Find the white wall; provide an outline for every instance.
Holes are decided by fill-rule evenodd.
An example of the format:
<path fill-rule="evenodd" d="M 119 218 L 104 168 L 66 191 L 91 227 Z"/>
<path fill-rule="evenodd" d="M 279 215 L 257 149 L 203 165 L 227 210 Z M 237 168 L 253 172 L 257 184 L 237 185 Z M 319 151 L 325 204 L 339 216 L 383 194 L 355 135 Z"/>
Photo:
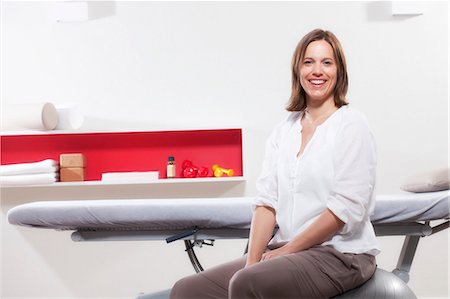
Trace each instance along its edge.
<path fill-rule="evenodd" d="M 2 25 L 1 98 L 2 104 L 46 100 L 56 104 L 77 103 L 87 118 L 83 129 L 152 129 L 163 126 L 188 127 L 244 127 L 246 183 L 195 187 L 141 187 L 133 189 L 65 189 L 63 193 L 47 189 L 1 190 L 2 257 L 1 298 L 131 298 L 141 291 L 155 291 L 169 287 L 179 278 L 192 272 L 181 243 L 166 245 L 161 242 L 72 243 L 68 233 L 13 227 L 6 223 L 5 214 L 13 206 L 33 200 L 105 197 L 109 198 L 134 197 L 230 196 L 253 195 L 263 153 L 264 142 L 271 129 L 286 113 L 283 108 L 290 94 L 290 60 L 296 44 L 303 35 L 317 27 L 331 30 L 339 37 L 346 53 L 350 79 L 348 98 L 351 105 L 366 113 L 377 140 L 379 154 L 378 193 L 398 193 L 401 181 L 413 173 L 448 164 L 448 2 L 425 2 L 423 15 L 411 17 L 392 17 L 389 2 L 181 2 L 112 2 L 90 3 L 90 21 L 58 24 L 54 19 L 55 2 L 2 2 Z M 442 232 L 421 241 L 411 273 L 410 287 L 421 297 L 448 297 L 448 232 Z M 215 247 L 200 250 L 200 258 L 209 266 L 241 255 L 245 241 L 218 241 Z M 378 258 L 379 267 L 390 270 L 394 268 L 402 240 L 398 238 L 380 238 L 384 251 Z"/>

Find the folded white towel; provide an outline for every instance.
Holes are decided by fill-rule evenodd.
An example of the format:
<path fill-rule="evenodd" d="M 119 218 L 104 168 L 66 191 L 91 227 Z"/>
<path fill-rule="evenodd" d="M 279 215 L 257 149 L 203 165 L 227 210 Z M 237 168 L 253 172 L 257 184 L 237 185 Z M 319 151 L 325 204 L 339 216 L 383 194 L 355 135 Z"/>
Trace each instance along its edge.
<path fill-rule="evenodd" d="M 39 162 L 24 163 L 4 165 L 0 165 L 0 176 L 21 175 L 36 174 L 41 173 L 45 173 L 45 174 L 58 172 L 59 168 L 59 163 L 56 161 L 51 159 L 47 159 Z"/>
<path fill-rule="evenodd" d="M 47 184 L 53 183 L 58 181 L 59 177 L 59 173 L 53 172 L 55 173 L 44 173 L 36 174 L 22 175 L 0 176 L 0 186 L 24 185 Z"/>

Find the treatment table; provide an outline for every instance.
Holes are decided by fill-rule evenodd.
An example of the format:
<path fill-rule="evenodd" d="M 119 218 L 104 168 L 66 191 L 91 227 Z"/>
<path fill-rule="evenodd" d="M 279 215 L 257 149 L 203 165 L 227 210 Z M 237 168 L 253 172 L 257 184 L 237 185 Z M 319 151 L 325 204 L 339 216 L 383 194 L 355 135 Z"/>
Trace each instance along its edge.
<path fill-rule="evenodd" d="M 202 267 L 194 252 L 194 248 L 205 244 L 213 245 L 214 240 L 248 238 L 252 212 L 252 199 L 248 197 L 235 197 L 233 198 L 194 198 L 115 200 L 40 201 L 17 206 L 8 211 L 8 220 L 10 224 L 38 228 L 74 231 L 71 236 L 73 241 L 120 241 L 143 240 L 165 240 L 169 243 L 178 240 L 183 240 L 190 260 L 196 272 L 203 271 Z M 394 195 L 377 195 L 375 209 L 371 219 L 377 236 L 405 236 L 403 246 L 395 269 L 390 273 L 379 269 L 372 279 L 353 293 L 351 291 L 335 298 L 358 298 L 363 294 L 375 298 L 410 298 L 414 295 L 404 283 L 409 282 L 409 273 L 420 238 L 434 234 L 449 227 L 450 211 L 450 190 L 422 193 L 406 193 Z M 167 298 L 168 291 L 158 294 L 138 298 Z M 391 292 L 398 293 L 393 297 Z M 371 289 L 366 286 L 371 284 Z"/>

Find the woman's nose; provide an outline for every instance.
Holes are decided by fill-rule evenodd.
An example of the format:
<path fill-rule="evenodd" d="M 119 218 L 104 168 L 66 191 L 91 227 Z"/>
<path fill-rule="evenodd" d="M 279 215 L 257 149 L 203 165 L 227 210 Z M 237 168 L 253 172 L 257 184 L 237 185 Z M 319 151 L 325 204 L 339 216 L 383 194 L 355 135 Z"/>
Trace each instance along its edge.
<path fill-rule="evenodd" d="M 320 75 L 323 73 L 321 65 L 317 63 L 318 64 L 314 64 L 313 66 L 313 70 L 312 70 L 313 75 L 319 76 Z"/>

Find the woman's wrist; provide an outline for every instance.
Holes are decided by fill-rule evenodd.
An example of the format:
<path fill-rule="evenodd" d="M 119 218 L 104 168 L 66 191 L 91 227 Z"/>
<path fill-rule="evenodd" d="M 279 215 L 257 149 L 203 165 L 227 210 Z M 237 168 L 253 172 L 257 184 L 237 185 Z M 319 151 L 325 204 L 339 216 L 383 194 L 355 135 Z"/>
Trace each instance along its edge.
<path fill-rule="evenodd" d="M 254 264 L 260 261 L 262 256 L 262 255 L 258 257 L 254 256 L 249 256 L 251 255 L 247 256 L 246 265 L 249 265 Z"/>
<path fill-rule="evenodd" d="M 296 244 L 291 240 L 290 242 L 286 243 L 283 247 L 283 249 L 286 254 L 293 253 L 301 251 L 305 249 L 303 245 L 302 247 L 302 244 Z"/>

